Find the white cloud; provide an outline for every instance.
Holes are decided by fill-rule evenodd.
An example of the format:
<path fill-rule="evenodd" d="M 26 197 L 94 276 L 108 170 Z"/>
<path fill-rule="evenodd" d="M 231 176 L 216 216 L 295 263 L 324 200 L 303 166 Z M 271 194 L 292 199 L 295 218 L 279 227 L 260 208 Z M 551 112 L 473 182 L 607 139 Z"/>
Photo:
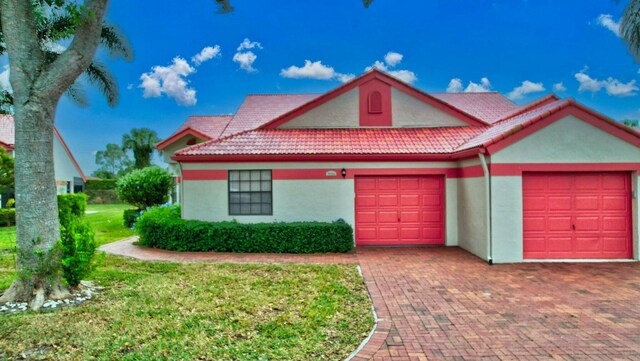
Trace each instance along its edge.
<path fill-rule="evenodd" d="M 258 49 L 262 49 L 261 43 L 257 42 L 253 42 L 249 40 L 251 39 L 245 38 L 242 43 L 241 43 L 237 49 L 238 52 L 245 50 L 248 50 L 256 48 Z"/>
<path fill-rule="evenodd" d="M 300 67 L 293 65 L 288 68 L 281 70 L 280 75 L 283 77 L 297 79 L 303 78 L 325 80 L 336 79 L 344 83 L 349 81 L 355 77 L 353 74 L 344 74 L 336 72 L 333 67 L 327 66 L 322 64 L 321 61 L 317 61 L 313 62 L 309 60 L 305 60 L 304 66 Z"/>
<path fill-rule="evenodd" d="M 448 88 L 447 86 L 446 92 L 450 93 L 461 92 L 463 91 L 463 85 L 461 79 L 457 78 L 453 78 L 449 83 Z"/>
<path fill-rule="evenodd" d="M 389 70 L 401 62 L 403 55 L 398 53 L 393 52 L 389 52 L 385 55 L 384 62 L 380 61 L 375 61 L 373 65 L 366 68 L 365 67 L 365 71 L 369 71 L 374 68 L 384 72 L 402 81 L 410 84 L 415 82 L 417 80 L 417 76 L 414 72 L 407 70 Z"/>
<path fill-rule="evenodd" d="M 450 81 L 446 91 L 450 93 L 461 92 L 487 92 L 491 91 L 492 85 L 487 77 L 482 77 L 479 83 L 475 83 L 471 81 L 468 84 L 466 88 L 463 88 L 463 81 L 459 78 L 454 78 Z"/>
<path fill-rule="evenodd" d="M 245 70 L 249 73 L 258 71 L 253 67 L 253 63 L 257 60 L 257 55 L 249 49 L 262 49 L 261 43 L 257 42 L 253 42 L 246 38 L 245 38 L 242 43 L 238 46 L 237 51 L 233 57 L 233 61 L 239 64 L 241 69 Z"/>
<path fill-rule="evenodd" d="M 475 83 L 470 81 L 468 85 L 465 89 L 464 92 L 487 92 L 491 91 L 492 86 L 488 78 L 486 77 L 481 78 L 481 79 L 480 83 Z"/>
<path fill-rule="evenodd" d="M 138 87 L 144 89 L 144 98 L 159 97 L 164 94 L 169 97 L 174 98 L 178 104 L 188 106 L 195 105 L 197 101 L 195 89 L 189 88 L 186 77 L 195 72 L 195 69 L 184 59 L 176 56 L 170 66 L 154 66 L 151 72 L 143 73 L 140 78 L 141 82 Z"/>
<path fill-rule="evenodd" d="M 239 64 L 240 68 L 250 73 L 258 71 L 254 67 L 253 69 L 253 64 L 257 58 L 257 55 L 250 51 L 245 52 L 241 52 L 235 53 L 233 57 L 233 61 Z"/>
<path fill-rule="evenodd" d="M 567 88 L 566 87 L 563 83 L 564 82 L 560 82 L 553 85 L 553 91 L 557 93 L 566 92 Z"/>
<path fill-rule="evenodd" d="M 403 58 L 403 55 L 399 53 L 395 52 L 389 52 L 385 55 L 384 59 L 385 63 L 392 67 L 395 66 L 401 62 Z"/>
<path fill-rule="evenodd" d="M 604 27 L 614 33 L 615 35 L 619 37 L 620 35 L 620 22 L 613 19 L 612 15 L 608 14 L 600 14 L 597 19 L 597 22 L 600 26 Z"/>
<path fill-rule="evenodd" d="M 590 77 L 586 72 L 586 68 L 575 74 L 575 79 L 580 83 L 578 90 L 582 92 L 588 91 L 593 93 L 597 93 L 603 89 L 605 89 L 608 95 L 622 97 L 635 96 L 640 89 L 638 87 L 635 80 L 624 83 L 615 78 L 609 77 L 605 80 L 600 80 Z"/>
<path fill-rule="evenodd" d="M 0 72 L 0 89 L 7 91 L 7 92 L 12 93 L 13 91 L 9 79 L 10 69 L 9 64 L 5 64 L 2 69 L 2 72 Z"/>
<path fill-rule="evenodd" d="M 195 64 L 197 66 L 205 62 L 221 55 L 221 48 L 219 45 L 212 46 L 208 46 L 202 49 L 201 52 L 192 57 L 192 60 Z"/>
<path fill-rule="evenodd" d="M 524 80 L 521 85 L 515 88 L 510 92 L 506 95 L 509 99 L 514 100 L 522 99 L 525 95 L 533 93 L 541 92 L 545 90 L 543 83 L 535 83 L 528 80 Z"/>

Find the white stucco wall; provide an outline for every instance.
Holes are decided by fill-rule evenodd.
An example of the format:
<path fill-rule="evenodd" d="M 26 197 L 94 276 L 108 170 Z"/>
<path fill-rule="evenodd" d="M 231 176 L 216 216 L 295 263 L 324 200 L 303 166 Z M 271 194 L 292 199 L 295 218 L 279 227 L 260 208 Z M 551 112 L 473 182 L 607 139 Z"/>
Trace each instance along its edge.
<path fill-rule="evenodd" d="M 573 116 L 569 116 L 555 122 L 527 137 L 492 155 L 491 158 L 493 163 L 585 163 L 636 162 L 640 161 L 640 148 L 603 131 Z"/>
<path fill-rule="evenodd" d="M 487 248 L 486 244 L 487 236 L 485 182 L 484 177 L 471 177 L 469 178 L 461 178 L 457 180 L 458 215 L 457 219 L 458 235 L 458 246 L 483 259 L 487 259 Z"/>
<path fill-rule="evenodd" d="M 358 88 L 355 88 L 297 117 L 279 127 L 280 128 L 351 128 L 359 126 L 359 93 Z"/>
<path fill-rule="evenodd" d="M 228 211 L 228 187 L 227 180 L 188 180 L 182 182 L 182 206 L 184 218 L 210 221 L 235 220 L 249 223 L 283 221 L 331 221 L 341 218 L 355 227 L 355 192 L 353 179 L 344 179 L 339 178 L 302 180 L 272 180 L 273 216 L 229 216 Z M 236 164 L 214 163 L 199 163 L 183 164 L 183 170 L 274 169 L 346 169 L 349 173 L 358 168 L 433 168 L 456 167 L 456 162 L 406 162 L 372 163 L 361 162 L 355 163 L 302 163 L 284 162 L 282 163 L 242 163 Z M 446 198 L 445 221 L 446 232 L 445 245 L 458 245 L 458 179 L 446 179 L 445 199 Z"/>
<path fill-rule="evenodd" d="M 573 116 L 568 116 L 507 147 L 492 155 L 491 160 L 492 164 L 509 163 L 623 163 L 640 161 L 640 148 L 605 132 Z M 523 243 L 522 176 L 492 176 L 492 245 L 493 259 L 494 263 L 519 262 L 523 260 Z M 633 230 L 634 258 L 638 259 L 638 224 L 640 220 L 638 213 L 639 202 L 637 198 L 633 200 Z M 635 171 L 631 176 L 631 183 L 637 187 L 639 180 Z"/>
<path fill-rule="evenodd" d="M 74 177 L 81 177 L 81 175 L 78 171 L 73 162 L 64 148 L 57 136 L 54 136 L 54 140 L 53 144 L 54 148 L 53 152 L 54 158 L 54 163 L 55 181 L 67 181 L 72 182 L 71 189 L 73 192 L 73 183 Z M 66 185 L 64 186 L 57 186 L 58 192 L 60 194 L 66 193 Z"/>
<path fill-rule="evenodd" d="M 393 127 L 431 127 L 454 126 L 468 126 L 469 124 L 416 98 L 394 88 L 391 89 L 392 99 L 392 105 Z"/>

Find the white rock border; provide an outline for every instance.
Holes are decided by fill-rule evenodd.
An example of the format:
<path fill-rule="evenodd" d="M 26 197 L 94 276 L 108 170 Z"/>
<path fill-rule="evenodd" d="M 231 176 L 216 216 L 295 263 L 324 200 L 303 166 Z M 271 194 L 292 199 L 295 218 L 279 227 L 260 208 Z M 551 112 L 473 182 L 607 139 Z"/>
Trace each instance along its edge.
<path fill-rule="evenodd" d="M 77 306 L 93 298 L 98 294 L 102 292 L 105 288 L 88 281 L 81 281 L 81 282 L 76 291 L 71 293 L 69 297 L 64 299 L 56 300 L 49 299 L 45 301 L 40 310 L 53 310 L 59 308 Z M 29 310 L 28 303 L 12 302 L 8 302 L 0 305 L 0 315 L 5 314 L 15 314 Z"/>

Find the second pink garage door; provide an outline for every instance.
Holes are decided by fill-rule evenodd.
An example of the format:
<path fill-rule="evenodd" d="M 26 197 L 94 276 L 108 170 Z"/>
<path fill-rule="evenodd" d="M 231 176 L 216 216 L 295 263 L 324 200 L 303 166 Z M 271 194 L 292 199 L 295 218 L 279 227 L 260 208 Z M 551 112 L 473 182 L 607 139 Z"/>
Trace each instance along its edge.
<path fill-rule="evenodd" d="M 531 173 L 523 175 L 523 215 L 524 259 L 599 259 L 632 258 L 631 227 L 630 177 L 628 173 L 618 172 L 603 172 L 601 173 Z"/>
<path fill-rule="evenodd" d="M 432 245 L 444 244 L 444 180 L 442 176 L 381 176 L 377 177 L 368 176 L 355 178 L 355 198 L 356 244 L 360 246 Z"/>

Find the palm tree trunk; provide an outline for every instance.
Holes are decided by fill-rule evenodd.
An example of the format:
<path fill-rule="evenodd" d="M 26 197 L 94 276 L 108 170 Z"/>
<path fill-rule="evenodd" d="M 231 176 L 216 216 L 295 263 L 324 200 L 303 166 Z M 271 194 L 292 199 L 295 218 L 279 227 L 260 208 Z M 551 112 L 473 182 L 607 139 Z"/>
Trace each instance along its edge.
<path fill-rule="evenodd" d="M 14 118 L 16 131 L 15 148 L 15 190 L 17 226 L 16 230 L 17 246 L 17 261 L 18 277 L 0 299 L 0 301 L 29 301 L 33 309 L 39 308 L 46 298 L 58 298 L 66 294 L 66 288 L 61 282 L 60 250 L 58 246 L 60 235 L 53 157 L 53 141 L 54 113 L 57 105 L 34 96 L 23 106 L 17 108 Z"/>

